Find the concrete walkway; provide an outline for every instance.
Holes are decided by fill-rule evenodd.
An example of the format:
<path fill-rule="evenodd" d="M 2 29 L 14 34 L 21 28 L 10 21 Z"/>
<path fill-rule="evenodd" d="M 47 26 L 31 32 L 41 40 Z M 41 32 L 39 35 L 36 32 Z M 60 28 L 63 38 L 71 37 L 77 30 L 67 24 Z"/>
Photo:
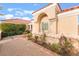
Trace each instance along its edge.
<path fill-rule="evenodd" d="M 19 36 L 8 37 L 1 41 L 0 42 L 0 57 L 1 55 L 4 56 L 56 56 L 57 54 L 53 52 L 52 52 L 49 50 L 45 48 L 44 48 L 41 46 L 37 44 L 32 42 L 29 40 L 26 39 L 28 38 L 24 38 L 24 37 L 19 35 Z"/>

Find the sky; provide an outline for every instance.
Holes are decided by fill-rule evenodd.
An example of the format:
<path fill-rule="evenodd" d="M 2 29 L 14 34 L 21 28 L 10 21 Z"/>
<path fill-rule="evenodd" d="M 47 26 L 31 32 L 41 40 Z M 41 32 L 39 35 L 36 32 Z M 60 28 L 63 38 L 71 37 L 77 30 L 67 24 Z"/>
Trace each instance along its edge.
<path fill-rule="evenodd" d="M 49 4 L 47 3 L 0 3 L 0 6 L 4 8 L 1 10 L 0 9 L 0 14 L 4 14 L 4 16 L 0 16 L 0 20 L 8 19 L 13 18 L 19 18 L 27 20 L 31 20 L 33 16 L 32 13 L 33 12 L 36 10 L 37 10 L 44 7 L 45 6 Z M 79 3 L 60 3 L 60 6 L 62 10 L 68 8 L 75 6 L 79 6 Z"/>

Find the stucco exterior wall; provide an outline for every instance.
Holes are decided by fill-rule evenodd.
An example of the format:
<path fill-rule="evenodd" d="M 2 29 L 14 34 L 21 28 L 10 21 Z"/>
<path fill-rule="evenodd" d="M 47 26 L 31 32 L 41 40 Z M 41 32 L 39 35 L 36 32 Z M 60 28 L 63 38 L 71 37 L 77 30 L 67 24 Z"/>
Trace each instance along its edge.
<path fill-rule="evenodd" d="M 50 33 L 48 34 L 56 34 L 56 19 L 55 19 L 51 21 L 50 22 Z"/>
<path fill-rule="evenodd" d="M 69 34 L 77 34 L 77 23 L 76 25 L 77 21 L 77 19 L 76 21 L 77 17 L 73 15 L 74 16 L 65 16 L 61 17 L 61 16 L 57 19 L 59 19 L 58 24 L 58 33 Z"/>
<path fill-rule="evenodd" d="M 74 11 L 65 12 L 67 13 L 62 13 L 58 15 L 58 33 L 62 33 L 68 35 L 78 35 L 78 19 L 79 11 L 78 13 L 79 10 L 72 10 Z"/>
<path fill-rule="evenodd" d="M 34 34 L 38 34 L 39 32 L 39 24 L 37 22 L 33 22 L 32 25 L 33 29 L 32 27 L 32 33 Z"/>

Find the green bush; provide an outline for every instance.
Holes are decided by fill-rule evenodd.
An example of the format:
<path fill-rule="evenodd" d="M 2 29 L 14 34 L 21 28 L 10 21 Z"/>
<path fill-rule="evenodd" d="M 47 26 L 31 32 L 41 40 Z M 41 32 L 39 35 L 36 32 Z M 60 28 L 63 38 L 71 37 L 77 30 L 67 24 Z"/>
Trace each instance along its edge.
<path fill-rule="evenodd" d="M 35 42 L 37 42 L 39 37 L 36 35 L 34 37 Z"/>
<path fill-rule="evenodd" d="M 26 27 L 26 25 L 24 24 L 16 24 L 6 23 L 2 23 L 1 25 L 2 35 L 1 33 L 2 37 L 3 37 L 15 35 L 21 34 L 25 31 Z"/>
<path fill-rule="evenodd" d="M 30 40 L 32 39 L 32 33 L 28 33 L 27 36 L 29 41 Z"/>
<path fill-rule="evenodd" d="M 32 32 L 29 30 L 25 30 L 24 34 L 28 34 Z"/>
<path fill-rule="evenodd" d="M 52 43 L 54 44 L 50 45 L 50 49 L 55 52 L 59 53 L 60 51 L 60 45 L 57 43 Z"/>

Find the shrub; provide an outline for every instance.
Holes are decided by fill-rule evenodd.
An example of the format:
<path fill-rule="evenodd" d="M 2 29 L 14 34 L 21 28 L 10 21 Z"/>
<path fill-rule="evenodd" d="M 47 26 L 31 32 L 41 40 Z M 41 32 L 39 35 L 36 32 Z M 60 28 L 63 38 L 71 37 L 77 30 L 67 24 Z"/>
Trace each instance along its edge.
<path fill-rule="evenodd" d="M 39 37 L 38 36 L 34 36 L 35 42 L 37 42 Z"/>
<path fill-rule="evenodd" d="M 63 55 L 70 55 L 70 49 L 71 51 L 73 47 L 71 43 L 70 39 L 66 38 L 68 37 L 63 36 L 59 39 L 60 41 L 59 42 L 61 46 L 61 52 L 59 52 Z"/>
<path fill-rule="evenodd" d="M 30 40 L 32 39 L 32 33 L 28 33 L 27 36 L 29 41 Z"/>
<path fill-rule="evenodd" d="M 26 29 L 26 25 L 24 24 L 18 24 L 14 25 L 16 26 L 16 28 L 15 34 L 19 35 L 17 34 L 22 34 L 25 30 Z"/>
<path fill-rule="evenodd" d="M 65 55 L 63 56 L 67 55 L 65 56 L 70 55 L 76 55 L 78 53 L 76 49 L 74 47 L 72 43 L 71 39 L 68 38 L 64 36 L 61 36 L 60 40 L 59 38 L 59 43 L 54 43 L 51 45 L 49 45 L 51 50 L 61 55 Z"/>
<path fill-rule="evenodd" d="M 1 33 L 2 37 L 3 37 L 15 35 L 21 34 L 25 31 L 26 27 L 26 25 L 24 24 L 16 24 L 6 23 L 2 23 L 1 25 L 2 35 Z"/>
<path fill-rule="evenodd" d="M 46 34 L 44 32 L 44 34 L 40 36 L 40 37 L 42 44 L 45 44 L 46 42 Z"/>
<path fill-rule="evenodd" d="M 60 53 L 60 45 L 57 43 L 52 43 L 54 44 L 50 45 L 50 49 L 55 52 Z"/>
<path fill-rule="evenodd" d="M 24 34 L 28 34 L 31 33 L 30 30 L 25 30 Z"/>

